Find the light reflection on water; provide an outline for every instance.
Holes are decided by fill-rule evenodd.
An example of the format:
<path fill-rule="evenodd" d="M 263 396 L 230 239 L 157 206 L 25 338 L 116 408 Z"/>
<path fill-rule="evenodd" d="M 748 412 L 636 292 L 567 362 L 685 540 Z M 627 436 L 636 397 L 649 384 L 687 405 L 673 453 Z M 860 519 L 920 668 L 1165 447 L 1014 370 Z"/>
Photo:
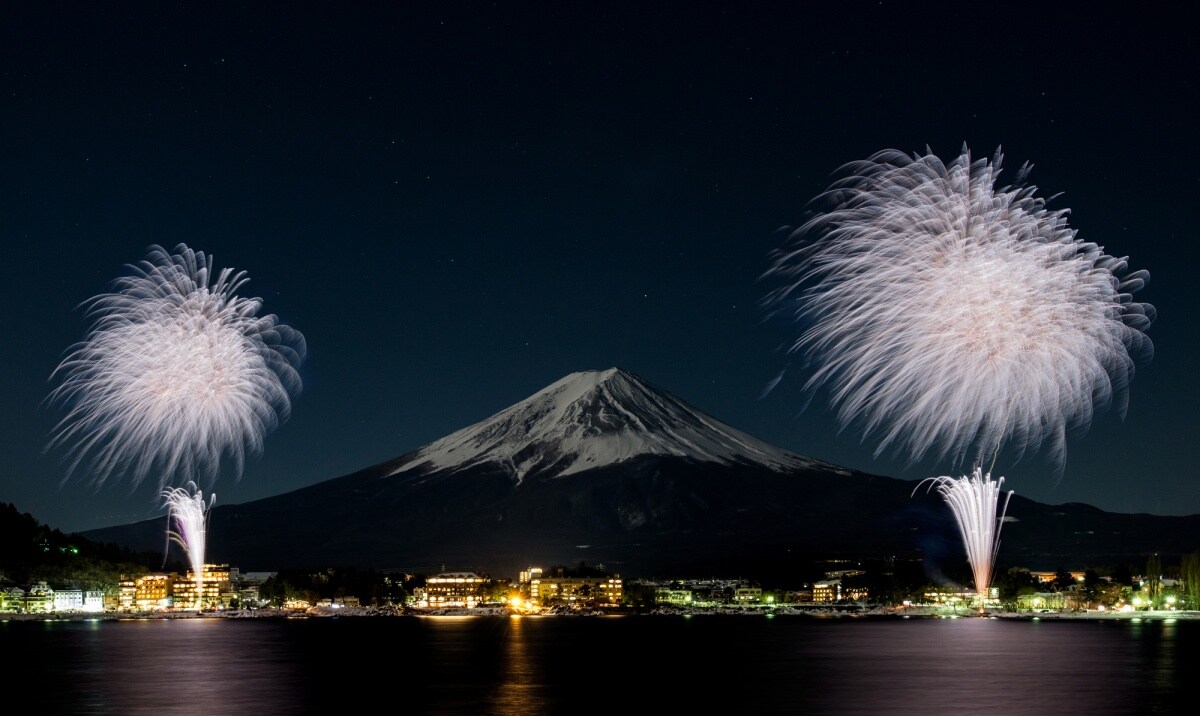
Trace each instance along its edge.
<path fill-rule="evenodd" d="M 506 714 L 524 714 L 536 716 L 545 712 L 542 706 L 544 702 L 534 656 L 530 652 L 525 623 L 530 619 L 515 614 L 509 619 L 504 650 L 501 659 L 502 667 L 499 680 L 488 702 L 487 713 Z"/>
<path fill-rule="evenodd" d="M 312 714 L 384 711 L 417 714 L 587 714 L 602 709 L 710 713 L 721 703 L 741 704 L 734 712 L 796 714 L 1024 714 L 1062 710 L 1098 714 L 1172 713 L 1200 659 L 1200 621 L 1021 621 L 978 619 L 889 621 L 700 615 L 692 618 L 647 616 L 600 617 L 338 618 L 238 620 L 210 619 L 0 623 L 0 644 L 10 659 L 5 682 L 34 697 L 40 714 Z"/>
<path fill-rule="evenodd" d="M 1017 621 L 978 619 L 961 619 L 872 624 L 868 630 L 855 625 L 836 631 L 826 630 L 818 647 L 828 655 L 820 667 L 822 687 L 812 704 L 819 711 L 835 708 L 840 701 L 846 706 L 840 713 L 859 714 L 890 712 L 1031 714 L 1069 708 L 1074 712 L 1105 714 L 1169 713 L 1176 689 L 1175 629 L 1164 624 L 1135 625 L 1106 622 Z M 873 694 L 846 698 L 867 686 Z M 1200 631 L 1192 629 L 1192 641 L 1200 637 Z"/>

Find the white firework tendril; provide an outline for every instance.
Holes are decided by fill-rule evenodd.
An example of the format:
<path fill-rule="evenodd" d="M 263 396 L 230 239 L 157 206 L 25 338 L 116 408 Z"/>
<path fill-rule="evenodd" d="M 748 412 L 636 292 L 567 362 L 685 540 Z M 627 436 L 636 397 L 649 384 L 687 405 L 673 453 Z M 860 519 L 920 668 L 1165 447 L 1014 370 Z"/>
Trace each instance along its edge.
<path fill-rule="evenodd" d="M 918 483 L 917 489 L 926 484 L 928 489 L 936 489 L 950 507 L 956 521 L 973 576 L 976 590 L 980 597 L 986 599 L 994 565 L 997 557 L 1000 543 L 999 539 L 1008 504 L 1013 492 L 1002 493 L 1003 477 L 993 480 L 990 473 L 983 473 L 981 468 L 976 467 L 971 476 L 952 477 L 944 476 L 927 478 Z M 1001 496 L 1005 500 L 1000 504 Z"/>
<path fill-rule="evenodd" d="M 110 292 L 96 296 L 81 304 L 92 324 L 83 341 L 73 346 L 50 377 L 62 382 L 50 392 L 49 401 L 66 406 L 67 413 L 54 430 L 48 447 L 67 446 L 68 477 L 86 465 L 97 488 L 115 475 L 124 475 L 136 486 L 153 471 L 163 487 L 178 473 L 190 479 L 215 479 L 227 457 L 240 478 L 247 455 L 260 455 L 266 435 L 289 417 L 292 399 L 302 388 L 298 368 L 307 349 L 302 334 L 281 323 L 275 315 L 259 315 L 263 300 L 236 295 L 248 279 L 245 271 L 214 270 L 209 256 L 180 244 L 171 253 L 156 245 L 149 248 L 147 257 L 114 283 Z"/>
<path fill-rule="evenodd" d="M 192 570 L 198 609 L 202 592 L 204 568 L 206 557 L 206 545 L 208 516 L 217 496 L 211 495 L 206 505 L 203 493 L 192 481 L 187 486 L 167 489 L 162 492 L 162 497 L 168 509 L 168 546 L 173 541 L 184 550 Z"/>
<path fill-rule="evenodd" d="M 967 147 L 948 166 L 931 153 L 908 155 L 890 149 L 844 167 L 845 175 L 817 200 L 831 204 L 796 230 L 764 276 L 784 282 L 765 296 L 767 311 L 807 326 L 789 348 L 808 356 L 814 367 L 805 389 L 827 386 L 843 429 L 859 420 L 864 434 L 881 434 L 876 457 L 889 448 L 907 451 L 915 461 L 930 453 L 954 463 L 994 461 L 1002 446 L 1013 448 L 1018 459 L 1028 450 L 1044 448 L 1061 467 L 1068 432 L 1088 429 L 1097 410 L 1114 406 L 1124 415 L 1136 356 L 1153 352 L 1145 332 L 1156 316 L 1154 307 L 1131 299 L 1149 278 L 1147 271 L 1128 271 L 1128 258 L 1108 256 L 1098 244 L 1080 241 L 1067 222 L 1069 209 L 1050 210 L 1026 180 L 1031 166 L 1023 166 L 1010 187 L 997 188 L 1003 154 L 973 161 Z"/>

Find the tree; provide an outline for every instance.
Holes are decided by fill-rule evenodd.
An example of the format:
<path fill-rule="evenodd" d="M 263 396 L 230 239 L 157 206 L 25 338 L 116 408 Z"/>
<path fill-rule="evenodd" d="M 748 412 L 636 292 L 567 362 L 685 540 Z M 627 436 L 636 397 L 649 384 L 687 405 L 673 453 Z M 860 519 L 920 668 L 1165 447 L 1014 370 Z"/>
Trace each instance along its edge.
<path fill-rule="evenodd" d="M 1196 551 L 1183 556 L 1181 564 L 1181 579 L 1188 609 L 1200 609 L 1200 551 Z"/>
<path fill-rule="evenodd" d="M 1036 579 L 1027 568 L 1011 567 L 1005 572 L 999 575 L 993 581 L 993 586 L 998 587 L 999 597 L 1011 610 L 1015 610 L 1019 602 L 1018 597 L 1033 594 L 1038 591 L 1038 585 Z"/>
<path fill-rule="evenodd" d="M 1088 568 L 1084 573 L 1083 588 L 1089 603 L 1094 602 L 1099 598 L 1103 586 L 1103 582 L 1096 570 Z"/>
<path fill-rule="evenodd" d="M 1057 570 L 1052 585 L 1056 591 L 1065 591 L 1075 584 L 1077 580 L 1066 570 L 1061 568 Z"/>
<path fill-rule="evenodd" d="M 1158 554 L 1154 553 L 1148 559 L 1146 568 L 1144 588 L 1150 601 L 1150 608 L 1157 608 L 1159 600 L 1161 596 L 1162 584 L 1161 580 L 1162 572 L 1162 566 L 1160 558 Z"/>

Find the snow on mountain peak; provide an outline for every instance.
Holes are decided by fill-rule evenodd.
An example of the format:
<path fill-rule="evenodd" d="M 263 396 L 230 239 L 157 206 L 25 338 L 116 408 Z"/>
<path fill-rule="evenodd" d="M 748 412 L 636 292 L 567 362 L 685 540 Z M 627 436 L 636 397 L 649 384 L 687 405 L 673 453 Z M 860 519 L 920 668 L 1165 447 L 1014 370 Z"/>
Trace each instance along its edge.
<path fill-rule="evenodd" d="M 770 445 L 713 418 L 628 372 L 614 368 L 572 373 L 499 413 L 422 447 L 391 474 L 417 469 L 439 470 L 495 462 L 508 466 L 518 482 L 534 470 L 564 476 L 646 455 L 667 455 L 723 464 L 754 463 L 781 470 L 825 464 Z"/>

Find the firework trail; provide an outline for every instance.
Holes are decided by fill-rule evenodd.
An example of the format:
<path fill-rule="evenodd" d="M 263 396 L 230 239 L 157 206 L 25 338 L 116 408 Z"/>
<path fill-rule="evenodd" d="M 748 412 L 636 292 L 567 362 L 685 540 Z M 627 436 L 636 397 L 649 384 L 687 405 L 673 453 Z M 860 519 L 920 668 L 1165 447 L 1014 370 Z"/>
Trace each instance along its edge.
<path fill-rule="evenodd" d="M 984 474 L 981 468 L 976 467 L 972 475 L 955 478 L 944 476 L 927 478 L 919 483 L 917 489 L 926 484 L 929 489 L 936 489 L 950 507 L 956 521 L 973 574 L 974 582 L 978 595 L 986 600 L 988 586 L 991 580 L 993 566 L 999 550 L 999 538 L 1008 503 L 1013 493 L 1002 493 L 1003 477 L 993 481 L 989 472 Z M 1005 501 L 1000 506 L 1000 499 L 1003 495 Z"/>
<path fill-rule="evenodd" d="M 1011 186 L 997 187 L 1003 155 L 974 161 L 967 147 L 948 166 L 931 153 L 909 156 L 891 149 L 843 167 L 844 176 L 817 199 L 832 207 L 814 214 L 773 257 L 765 277 L 782 282 L 763 301 L 768 313 L 806 326 L 789 348 L 809 360 L 813 370 L 805 388 L 828 388 L 843 429 L 857 422 L 865 435 L 879 435 L 876 457 L 887 449 L 906 451 L 914 462 L 930 453 L 955 465 L 994 463 L 1003 446 L 1020 459 L 1028 450 L 1045 449 L 1062 469 L 1068 431 L 1088 429 L 1097 410 L 1114 406 L 1124 415 L 1135 357 L 1153 352 L 1145 333 L 1155 317 L 1154 307 L 1131 298 L 1149 279 L 1146 271 L 1129 271 L 1127 258 L 1107 255 L 1098 244 L 1080 241 L 1067 222 L 1069 209 L 1050 210 L 1027 181 L 1030 165 L 1022 167 Z M 963 476 L 964 486 L 937 482 L 964 529 L 983 529 L 974 518 L 965 522 L 955 497 L 973 479 Z M 963 534 L 971 560 L 984 560 L 988 551 L 971 547 L 978 534 Z"/>
<path fill-rule="evenodd" d="M 147 257 L 114 283 L 112 289 L 83 303 L 86 315 L 93 323 L 84 340 L 71 348 L 50 378 L 61 380 L 48 399 L 67 407 L 67 414 L 55 428 L 48 447 L 68 445 L 68 477 L 86 464 L 97 488 L 118 473 L 130 479 L 135 487 L 152 471 L 163 488 L 179 473 L 188 479 L 215 478 L 224 457 L 231 460 L 239 478 L 247 455 L 260 455 L 265 435 L 289 416 L 292 398 L 302 387 L 298 369 L 306 350 L 303 336 L 271 315 L 260 316 L 262 299 L 238 297 L 237 292 L 248 279 L 245 271 L 215 270 L 209 257 L 180 243 L 171 254 L 160 246 L 151 246 Z"/>
<path fill-rule="evenodd" d="M 196 609 L 202 608 L 203 579 L 206 551 L 206 535 L 209 510 L 215 502 L 215 494 L 211 495 L 206 505 L 202 491 L 191 482 L 185 487 L 165 489 L 162 493 L 162 497 L 168 509 L 168 546 L 172 540 L 183 549 L 188 558 L 195 583 Z"/>

